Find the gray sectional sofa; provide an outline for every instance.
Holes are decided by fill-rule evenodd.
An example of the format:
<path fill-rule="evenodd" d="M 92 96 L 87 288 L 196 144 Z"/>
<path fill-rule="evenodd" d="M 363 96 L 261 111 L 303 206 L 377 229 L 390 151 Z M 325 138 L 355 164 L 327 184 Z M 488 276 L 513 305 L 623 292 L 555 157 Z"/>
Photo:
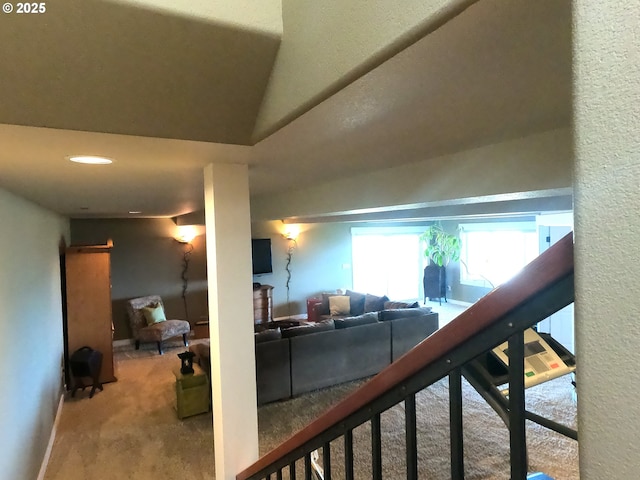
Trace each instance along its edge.
<path fill-rule="evenodd" d="M 431 307 L 389 309 L 356 316 L 326 319 L 318 322 L 301 322 L 287 321 L 256 325 L 255 341 L 256 373 L 258 404 L 263 404 L 292 397 L 303 393 L 376 374 L 438 329 L 438 314 L 431 312 Z M 206 342 L 190 347 L 196 354 L 196 359 L 206 371 L 210 371 L 209 360 L 209 347 Z"/>
<path fill-rule="evenodd" d="M 260 404 L 287 398 L 317 389 L 373 375 L 380 371 L 438 329 L 438 315 L 428 307 L 385 310 L 364 314 L 359 316 L 324 320 L 318 322 L 283 328 L 270 329 L 256 333 L 256 359 L 258 402 Z"/>

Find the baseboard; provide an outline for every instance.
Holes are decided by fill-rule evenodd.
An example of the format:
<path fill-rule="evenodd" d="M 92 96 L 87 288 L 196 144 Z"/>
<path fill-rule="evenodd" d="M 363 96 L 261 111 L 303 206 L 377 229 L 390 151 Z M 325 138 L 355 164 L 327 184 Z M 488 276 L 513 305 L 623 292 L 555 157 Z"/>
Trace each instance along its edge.
<path fill-rule="evenodd" d="M 61 417 L 63 404 L 64 404 L 64 393 L 61 395 L 51 432 L 50 437 L 40 469 L 37 480 L 43 480 L 45 476 L 48 464 L 53 447 L 57 431 L 57 428 Z"/>
<path fill-rule="evenodd" d="M 132 339 L 123 339 L 119 340 L 115 340 L 112 342 L 114 348 L 119 347 L 124 347 L 129 346 L 134 344 L 134 340 Z"/>

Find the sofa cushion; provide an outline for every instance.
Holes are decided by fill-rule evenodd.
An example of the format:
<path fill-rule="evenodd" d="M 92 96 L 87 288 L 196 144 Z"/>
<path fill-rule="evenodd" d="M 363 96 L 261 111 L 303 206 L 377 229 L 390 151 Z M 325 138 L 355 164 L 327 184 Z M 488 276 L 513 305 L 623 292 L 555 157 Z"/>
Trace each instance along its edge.
<path fill-rule="evenodd" d="M 359 316 L 347 317 L 338 319 L 334 319 L 335 329 L 341 329 L 378 322 L 378 312 L 370 312 Z"/>
<path fill-rule="evenodd" d="M 334 320 L 330 319 L 331 320 L 324 320 L 320 322 L 306 324 L 298 326 L 285 329 L 282 332 L 282 338 L 290 338 L 298 336 L 321 332 L 335 329 Z"/>
<path fill-rule="evenodd" d="M 260 343 L 270 341 L 277 340 L 282 338 L 282 334 L 280 328 L 275 328 L 271 329 L 267 329 L 254 334 L 254 338 L 256 343 Z"/>
<path fill-rule="evenodd" d="M 383 308 L 384 310 L 403 308 L 417 308 L 419 307 L 419 303 L 417 301 L 412 303 L 407 302 L 393 301 L 388 301 L 384 303 Z"/>
<path fill-rule="evenodd" d="M 364 313 L 370 312 L 374 312 L 379 311 L 384 309 L 384 303 L 390 300 L 386 295 L 381 297 L 369 294 L 365 295 Z"/>
<path fill-rule="evenodd" d="M 399 308 L 395 309 L 383 310 L 379 312 L 379 320 L 382 321 L 394 320 L 400 318 L 414 317 L 418 316 L 425 315 L 431 312 L 431 307 L 419 307 L 415 308 Z"/>
<path fill-rule="evenodd" d="M 329 297 L 330 315 L 346 315 L 350 314 L 350 297 L 345 295 L 337 295 Z"/>
<path fill-rule="evenodd" d="M 350 297 L 350 315 L 355 316 L 364 314 L 365 301 L 366 297 L 365 294 L 360 293 L 349 290 L 346 290 L 345 294 Z"/>

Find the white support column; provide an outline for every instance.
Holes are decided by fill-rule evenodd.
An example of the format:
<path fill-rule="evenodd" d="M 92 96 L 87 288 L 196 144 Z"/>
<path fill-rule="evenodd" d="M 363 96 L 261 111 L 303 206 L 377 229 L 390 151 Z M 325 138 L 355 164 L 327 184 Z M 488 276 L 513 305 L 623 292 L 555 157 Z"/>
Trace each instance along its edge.
<path fill-rule="evenodd" d="M 216 480 L 234 480 L 237 473 L 258 459 L 257 399 L 255 377 L 255 359 L 253 333 L 250 208 L 249 204 L 248 167 L 243 165 L 211 164 L 204 169 L 205 191 L 205 209 L 207 244 L 208 290 L 210 326 L 213 413 Z"/>

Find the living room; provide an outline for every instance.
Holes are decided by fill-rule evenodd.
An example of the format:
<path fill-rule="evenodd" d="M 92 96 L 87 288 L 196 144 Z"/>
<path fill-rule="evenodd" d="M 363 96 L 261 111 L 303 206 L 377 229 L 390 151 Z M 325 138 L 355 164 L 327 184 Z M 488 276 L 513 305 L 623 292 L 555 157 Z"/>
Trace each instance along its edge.
<path fill-rule="evenodd" d="M 114 336 L 117 345 L 123 345 L 132 340 L 125 302 L 132 298 L 152 294 L 161 295 L 169 317 L 187 319 L 192 325 L 207 320 L 206 238 L 203 225 L 196 226 L 200 233 L 191 242 L 192 248 L 175 240 L 178 230 L 175 219 L 72 219 L 70 224 L 72 244 L 105 244 L 109 238 L 114 244 L 111 257 Z M 272 318 L 307 315 L 306 300 L 327 292 L 358 288 L 353 283 L 352 228 L 361 229 L 387 227 L 404 228 L 411 227 L 416 231 L 423 231 L 437 219 L 431 218 L 422 221 L 332 222 L 298 224 L 299 233 L 289 262 L 290 278 L 286 272 L 288 251 L 293 242 L 283 237 L 286 225 L 280 221 L 258 222 L 253 224 L 252 237 L 271 239 L 272 273 L 253 276 L 253 281 L 273 286 Z M 455 262 L 449 267 L 448 300 L 467 306 L 475 302 L 491 289 L 491 285 L 475 286 L 460 282 L 460 264 Z M 536 216 L 510 215 L 506 212 L 497 212 L 492 216 L 452 219 L 441 221 L 450 230 L 455 232 L 461 223 L 503 224 L 523 220 L 536 230 Z M 426 264 L 421 253 L 415 252 L 415 292 L 393 300 L 422 301 L 422 269 L 419 265 Z M 557 198 L 545 204 L 549 214 L 567 209 L 567 199 Z M 184 259 L 188 249 L 185 298 L 182 299 Z M 372 294 L 385 295 L 388 291 L 368 291 Z M 541 213 L 539 201 L 535 213 Z M 437 301 L 428 304 L 437 307 Z"/>
<path fill-rule="evenodd" d="M 131 282 L 128 288 L 132 289 L 137 285 L 150 285 L 154 291 L 162 290 L 168 313 L 173 317 L 183 318 L 183 305 L 179 295 L 183 284 L 180 277 L 185 246 L 174 239 L 177 229 L 176 222 L 171 219 L 156 219 L 124 220 L 113 219 L 109 220 L 80 220 L 71 222 L 72 238 L 79 239 L 78 243 L 103 242 L 102 238 L 113 238 L 114 246 L 112 251 L 113 267 L 113 292 L 122 291 L 118 285 L 122 280 Z M 355 227 L 362 228 L 367 223 L 355 222 L 304 224 L 300 225 L 299 245 L 294 254 L 291 285 L 293 290 L 297 282 L 305 283 L 303 265 L 309 265 L 314 277 L 324 277 L 323 284 L 349 286 L 352 272 L 349 268 L 345 277 L 335 277 L 322 274 L 323 270 L 331 269 L 343 272 L 342 263 L 351 263 L 351 229 Z M 205 270 L 195 264 L 204 256 L 204 236 L 200 235 L 193 240 L 194 249 L 189 264 L 189 287 L 187 296 L 190 315 L 198 316 L 198 298 L 206 302 L 206 284 L 204 280 Z M 289 243 L 283 236 L 284 225 L 279 221 L 265 223 L 273 240 L 274 274 L 254 278 L 254 280 L 271 283 L 284 292 L 286 254 Z M 274 299 L 274 316 L 282 317 L 288 313 L 284 295 Z M 291 301 L 296 307 L 292 314 L 304 312 L 307 292 L 299 296 L 291 295 Z M 427 223 L 413 222 L 395 222 L 401 226 L 414 225 L 423 228 Z M 124 330 L 128 330 L 126 313 L 122 310 Z M 118 344 L 130 343 L 126 336 L 122 336 Z M 263 236 L 268 233 L 255 229 L 254 235 Z M 492 219 L 495 224 L 504 224 L 505 219 Z M 437 312 L 438 302 L 428 302 Z M 150 292 L 141 290 L 131 295 L 142 295 Z M 329 288 L 313 287 L 315 293 Z M 124 303 L 125 298 L 118 300 L 114 299 L 114 306 L 118 303 Z M 154 353 L 154 347 L 146 345 L 145 349 Z M 378 227 L 382 223 L 368 223 Z M 114 307 L 114 321 L 118 318 Z M 329 255 L 323 255 L 322 251 L 328 251 Z M 163 263 L 160 269 L 157 262 Z M 174 345 L 180 346 L 179 340 Z M 313 258 L 305 258 L 308 254 Z M 173 356 L 174 350 L 169 350 Z"/>

